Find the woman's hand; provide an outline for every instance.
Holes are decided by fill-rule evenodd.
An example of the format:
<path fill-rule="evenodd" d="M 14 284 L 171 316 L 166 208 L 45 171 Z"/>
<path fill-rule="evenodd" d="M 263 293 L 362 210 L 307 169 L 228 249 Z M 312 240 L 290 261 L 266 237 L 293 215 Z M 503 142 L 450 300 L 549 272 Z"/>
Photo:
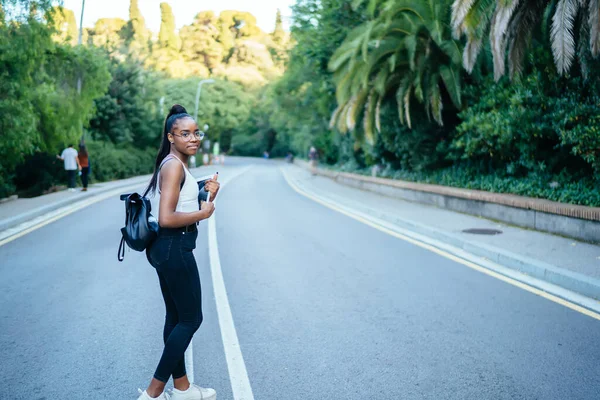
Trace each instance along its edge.
<path fill-rule="evenodd" d="M 204 187 L 205 191 L 209 192 L 211 196 L 210 195 L 210 200 L 213 202 L 220 188 L 220 184 L 217 180 L 217 176 L 215 173 L 215 176 L 211 179 L 207 180 Z"/>
<path fill-rule="evenodd" d="M 201 211 L 206 213 L 206 217 L 203 219 L 207 219 L 211 217 L 215 210 L 215 206 L 214 203 L 210 202 L 203 202 L 202 205 Z"/>

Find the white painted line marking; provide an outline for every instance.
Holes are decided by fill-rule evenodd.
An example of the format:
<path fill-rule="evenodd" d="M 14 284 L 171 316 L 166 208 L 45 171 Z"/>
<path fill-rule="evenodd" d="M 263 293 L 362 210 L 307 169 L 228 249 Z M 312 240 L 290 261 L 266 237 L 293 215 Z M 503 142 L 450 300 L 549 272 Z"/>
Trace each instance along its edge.
<path fill-rule="evenodd" d="M 253 394 L 240 346 L 231 311 L 222 272 L 217 241 L 215 213 L 208 221 L 208 239 L 209 255 L 214 294 L 224 349 L 234 400 L 254 400 Z M 237 177 L 249 169 L 248 167 L 236 175 Z M 234 176 L 227 181 L 228 184 L 235 176 Z M 226 185 L 221 184 L 221 189 Z"/>
<path fill-rule="evenodd" d="M 487 260 L 479 259 L 463 250 L 399 227 L 338 203 L 299 186 L 297 181 L 293 181 L 284 169 L 280 168 L 285 180 L 292 189 L 301 195 L 331 209 L 390 235 L 435 253 L 477 271 L 517 287 L 600 321 L 600 307 L 597 301 L 529 276 L 523 274 Z"/>
<path fill-rule="evenodd" d="M 229 304 L 222 274 L 216 238 L 215 214 L 209 220 L 209 254 L 217 312 L 232 388 L 235 400 L 254 400 L 252 391 L 243 359 Z M 141 184 L 137 183 L 127 187 L 122 187 L 103 193 L 82 201 L 63 207 L 4 231 L 0 232 L 0 246 L 12 241 L 68 215 L 93 204 L 128 191 L 128 190 Z M 185 353 L 186 369 L 190 383 L 194 383 L 194 372 L 193 345 L 191 341 Z M 221 184 L 221 188 L 236 177 L 248 171 L 252 166 L 248 166 L 235 174 Z"/>
<path fill-rule="evenodd" d="M 234 400 L 254 400 L 253 394 L 239 343 L 228 299 L 221 268 L 216 235 L 216 222 L 214 214 L 209 220 L 208 232 L 209 244 L 209 254 L 215 299 L 222 338 L 230 379 Z"/>
<path fill-rule="evenodd" d="M 46 214 L 25 222 L 15 227 L 0 232 L 0 246 L 4 245 L 29 233 L 53 222 L 77 211 L 96 203 L 118 195 L 127 192 L 131 187 L 121 187 L 108 192 L 102 193 L 82 201 L 59 208 Z M 131 186 L 134 187 L 142 185 L 139 183 Z"/>

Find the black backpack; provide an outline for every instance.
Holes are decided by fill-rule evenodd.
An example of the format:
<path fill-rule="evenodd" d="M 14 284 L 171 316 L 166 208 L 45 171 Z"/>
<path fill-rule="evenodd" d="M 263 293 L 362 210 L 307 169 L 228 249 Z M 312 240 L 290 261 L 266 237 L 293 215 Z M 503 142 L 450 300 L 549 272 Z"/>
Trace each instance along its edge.
<path fill-rule="evenodd" d="M 122 237 L 118 251 L 118 260 L 123 262 L 125 251 L 124 242 L 132 249 L 138 251 L 143 251 L 150 246 L 157 236 L 159 226 L 157 220 L 151 213 L 151 203 L 149 199 L 136 193 L 120 195 L 120 199 L 125 202 L 125 209 L 126 213 L 125 222 L 125 226 L 121 229 Z"/>

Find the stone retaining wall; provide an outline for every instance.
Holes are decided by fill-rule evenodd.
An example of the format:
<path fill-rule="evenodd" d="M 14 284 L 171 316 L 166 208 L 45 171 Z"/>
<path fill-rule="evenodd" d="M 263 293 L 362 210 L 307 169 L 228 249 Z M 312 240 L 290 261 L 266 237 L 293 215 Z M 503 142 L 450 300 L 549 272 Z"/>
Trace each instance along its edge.
<path fill-rule="evenodd" d="M 405 181 L 372 177 L 349 173 L 318 169 L 318 174 L 330 178 L 347 185 L 393 197 L 415 202 L 433 205 L 443 208 L 500 221 L 514 225 L 561 235 L 595 243 L 600 243 L 600 207 L 589 207 L 562 203 L 514 195 L 450 187 L 440 185 L 424 184 Z M 307 163 L 298 159 L 297 164 L 307 168 Z"/>

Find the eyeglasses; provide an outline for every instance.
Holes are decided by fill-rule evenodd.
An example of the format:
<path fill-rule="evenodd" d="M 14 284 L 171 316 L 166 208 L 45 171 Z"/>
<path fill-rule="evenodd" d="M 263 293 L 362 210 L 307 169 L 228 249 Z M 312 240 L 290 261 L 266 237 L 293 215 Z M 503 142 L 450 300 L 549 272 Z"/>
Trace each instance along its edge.
<path fill-rule="evenodd" d="M 180 134 L 171 133 L 171 135 L 181 137 L 185 142 L 190 141 L 194 136 L 197 140 L 201 140 L 205 137 L 205 133 L 201 131 L 197 131 L 193 133 L 187 132 Z"/>

